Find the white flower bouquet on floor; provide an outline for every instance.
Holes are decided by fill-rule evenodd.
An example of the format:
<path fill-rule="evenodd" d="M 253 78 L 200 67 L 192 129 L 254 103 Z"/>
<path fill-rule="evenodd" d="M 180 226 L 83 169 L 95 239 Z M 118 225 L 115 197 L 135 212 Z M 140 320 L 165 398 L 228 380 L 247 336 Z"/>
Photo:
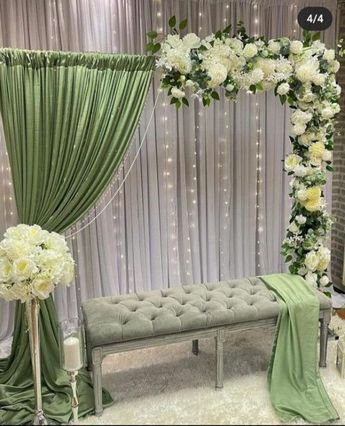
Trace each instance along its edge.
<path fill-rule="evenodd" d="M 50 294 L 54 291 L 55 286 L 59 284 L 68 286 L 72 281 L 74 277 L 74 262 L 64 237 L 54 232 L 49 232 L 36 225 L 31 226 L 22 224 L 9 228 L 4 235 L 4 239 L 0 243 L 0 297 L 8 301 L 15 300 L 19 300 L 23 303 L 31 300 L 37 298 L 42 300 L 48 298 Z"/>

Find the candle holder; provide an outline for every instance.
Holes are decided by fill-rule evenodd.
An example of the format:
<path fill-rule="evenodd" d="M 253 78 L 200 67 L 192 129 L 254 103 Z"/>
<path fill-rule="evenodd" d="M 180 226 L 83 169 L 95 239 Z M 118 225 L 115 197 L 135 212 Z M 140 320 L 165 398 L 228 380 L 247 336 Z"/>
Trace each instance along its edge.
<path fill-rule="evenodd" d="M 71 403 L 73 415 L 73 423 L 77 423 L 78 419 L 78 409 L 79 405 L 77 393 L 77 384 L 76 380 L 78 372 L 84 365 L 85 360 L 84 351 L 84 337 L 82 323 L 77 317 L 72 319 L 61 322 L 59 326 L 59 331 L 60 365 L 68 374 L 72 392 L 72 398 Z"/>

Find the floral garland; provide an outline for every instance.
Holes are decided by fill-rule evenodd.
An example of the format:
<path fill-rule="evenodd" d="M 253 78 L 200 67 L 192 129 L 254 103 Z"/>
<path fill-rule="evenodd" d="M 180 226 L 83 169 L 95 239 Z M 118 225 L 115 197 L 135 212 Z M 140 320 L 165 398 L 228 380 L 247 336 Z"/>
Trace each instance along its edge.
<path fill-rule="evenodd" d="M 4 235 L 4 239 L 0 243 L 0 297 L 8 301 L 15 300 L 19 300 L 24 303 L 34 298 L 37 298 L 42 300 L 48 298 L 49 294 L 54 291 L 56 285 L 64 285 L 68 286 L 72 281 L 74 277 L 74 262 L 64 237 L 54 232 L 49 232 L 36 225 L 31 226 L 20 224 L 15 227 L 9 227 Z"/>
<path fill-rule="evenodd" d="M 334 124 L 334 117 L 340 111 L 339 102 L 341 88 L 336 82 L 335 75 L 341 65 L 335 58 L 335 51 L 327 48 L 319 39 L 319 33 L 304 32 L 304 41 L 295 40 L 291 41 L 285 37 L 269 40 L 262 37 L 249 37 L 240 21 L 235 35 L 230 36 L 230 26 L 207 37 L 203 40 L 192 32 L 181 38 L 176 27 L 176 18 L 172 17 L 168 22 L 173 32 L 165 38 L 162 43 L 156 43 L 157 33 L 153 31 L 147 34 L 151 41 L 147 46 L 148 51 L 157 55 L 156 65 L 162 70 L 161 87 L 167 90 L 173 104 L 178 108 L 184 105 L 189 106 L 187 97 L 199 98 L 206 107 L 214 100 L 219 100 L 218 88 L 225 88 L 225 97 L 235 101 L 239 90 L 243 89 L 251 94 L 262 91 L 274 89 L 282 104 L 287 103 L 293 111 L 291 118 L 292 129 L 290 138 L 292 145 L 292 152 L 285 160 L 285 170 L 292 178 L 290 184 L 291 189 L 290 196 L 293 201 L 290 222 L 285 239 L 282 245 L 282 253 L 291 273 L 303 276 L 307 282 L 329 294 L 327 287 L 331 286 L 327 273 L 327 268 L 330 261 L 330 251 L 326 246 L 326 240 L 332 224 L 332 219 L 326 210 L 323 188 L 327 180 L 327 172 L 332 172 L 332 159 Z M 185 19 L 179 26 L 180 30 L 184 29 L 187 23 Z M 344 55 L 339 43 L 339 55 Z"/>

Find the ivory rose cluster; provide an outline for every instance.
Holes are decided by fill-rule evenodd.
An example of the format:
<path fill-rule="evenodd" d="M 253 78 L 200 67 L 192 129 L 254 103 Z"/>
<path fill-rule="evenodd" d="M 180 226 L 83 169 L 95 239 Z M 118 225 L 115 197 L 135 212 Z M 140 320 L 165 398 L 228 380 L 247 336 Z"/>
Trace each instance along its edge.
<path fill-rule="evenodd" d="M 43 230 L 40 226 L 36 225 L 30 226 L 21 224 L 14 227 L 10 227 L 6 232 L 3 239 L 0 243 L 0 297 L 6 300 L 20 300 L 24 302 L 36 297 L 40 299 L 46 299 L 53 291 L 56 285 L 63 285 L 68 286 L 72 281 L 74 277 L 74 262 L 65 240 L 64 237 L 54 232 L 50 232 Z"/>
<path fill-rule="evenodd" d="M 336 80 L 335 75 L 340 65 L 334 50 L 326 48 L 325 44 L 320 41 L 316 33 L 306 33 L 303 41 L 293 40 L 283 37 L 271 40 L 249 36 L 240 24 L 237 33 L 231 36 L 229 28 L 210 35 L 202 40 L 194 33 L 181 37 L 177 34 L 167 37 L 163 43 L 157 59 L 157 66 L 163 70 L 162 88 L 167 90 L 173 104 L 177 107 L 188 104 L 187 98 L 196 98 L 202 101 L 205 106 L 220 98 L 219 88 L 223 88 L 225 96 L 231 100 L 236 100 L 239 91 L 244 90 L 249 94 L 272 89 L 282 104 L 287 103 L 291 109 L 291 136 L 292 152 L 286 155 L 284 167 L 290 176 L 291 197 L 293 202 L 290 221 L 285 239 L 282 245 L 282 252 L 291 273 L 302 275 L 312 285 L 316 285 L 326 292 L 325 288 L 329 285 L 327 274 L 329 257 L 326 253 L 327 234 L 331 229 L 332 219 L 326 209 L 323 193 L 323 188 L 327 180 L 327 173 L 332 171 L 332 159 L 334 124 L 334 119 L 339 110 L 339 98 L 341 89 Z M 343 49 L 338 52 L 343 55 Z"/>

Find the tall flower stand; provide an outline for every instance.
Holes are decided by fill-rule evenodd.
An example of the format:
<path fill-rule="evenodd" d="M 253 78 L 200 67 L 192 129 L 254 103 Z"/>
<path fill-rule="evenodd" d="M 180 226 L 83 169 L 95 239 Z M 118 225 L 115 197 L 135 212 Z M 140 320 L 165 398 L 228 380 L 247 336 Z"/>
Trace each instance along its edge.
<path fill-rule="evenodd" d="M 26 314 L 28 323 L 29 333 L 30 347 L 33 375 L 35 399 L 35 414 L 33 422 L 34 425 L 47 425 L 48 423 L 44 414 L 42 402 L 41 379 L 40 347 L 39 330 L 39 311 L 40 307 L 38 298 L 34 298 L 26 302 Z"/>

